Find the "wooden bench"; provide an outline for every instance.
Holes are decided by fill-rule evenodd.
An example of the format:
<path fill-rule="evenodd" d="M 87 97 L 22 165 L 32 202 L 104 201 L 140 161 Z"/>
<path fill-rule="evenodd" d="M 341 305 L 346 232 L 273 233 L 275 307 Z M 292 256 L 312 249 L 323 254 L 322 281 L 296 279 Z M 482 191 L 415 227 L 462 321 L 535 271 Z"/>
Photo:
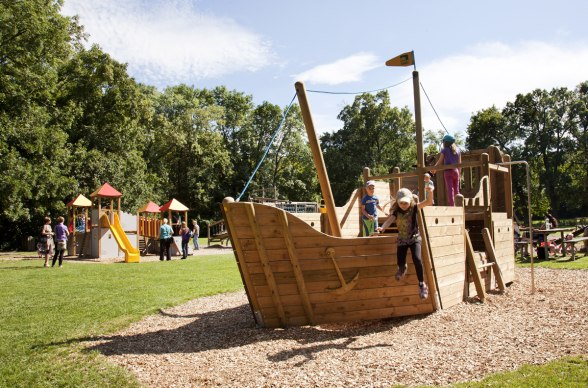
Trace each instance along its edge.
<path fill-rule="evenodd" d="M 209 222 L 207 226 L 208 226 L 208 246 L 210 246 L 211 242 L 218 242 L 222 245 L 224 241 L 228 243 L 229 237 L 227 229 L 225 227 L 224 220 L 218 220 L 220 221 Z"/>
<path fill-rule="evenodd" d="M 529 252 L 529 247 L 532 243 L 527 239 L 520 239 L 519 241 L 515 241 L 515 252 L 516 252 L 520 250 L 520 254 L 522 258 L 525 256 L 525 252 L 528 256 Z"/>
<path fill-rule="evenodd" d="M 575 259 L 575 255 L 576 251 L 575 244 L 579 242 L 581 242 L 588 241 L 588 237 L 577 237 L 569 240 L 565 240 L 564 244 L 571 244 L 572 246 L 572 261 L 576 260 Z"/>

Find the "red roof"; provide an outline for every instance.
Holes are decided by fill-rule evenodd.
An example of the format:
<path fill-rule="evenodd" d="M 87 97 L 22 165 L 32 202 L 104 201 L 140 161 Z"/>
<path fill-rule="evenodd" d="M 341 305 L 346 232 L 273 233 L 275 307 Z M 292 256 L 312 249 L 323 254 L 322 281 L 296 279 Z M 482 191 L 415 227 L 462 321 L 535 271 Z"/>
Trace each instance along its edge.
<path fill-rule="evenodd" d="M 160 211 L 160 206 L 155 203 L 151 201 L 149 201 L 149 203 L 142 207 L 137 211 L 140 213 L 144 212 L 155 213 L 159 213 Z"/>
<path fill-rule="evenodd" d="M 160 207 L 159 210 L 161 211 L 165 211 L 169 210 L 174 211 L 187 211 L 190 209 L 175 199 L 173 199 L 168 202 Z"/>
<path fill-rule="evenodd" d="M 120 192 L 113 188 L 110 184 L 106 182 L 97 190 L 91 194 L 91 197 L 121 197 L 122 195 Z"/>

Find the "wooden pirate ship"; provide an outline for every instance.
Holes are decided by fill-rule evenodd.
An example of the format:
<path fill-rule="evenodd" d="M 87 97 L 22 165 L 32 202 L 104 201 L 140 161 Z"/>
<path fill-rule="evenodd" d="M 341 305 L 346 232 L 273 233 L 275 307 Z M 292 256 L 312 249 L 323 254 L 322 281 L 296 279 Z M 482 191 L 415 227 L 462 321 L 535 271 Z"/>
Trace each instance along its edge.
<path fill-rule="evenodd" d="M 442 179 L 437 180 L 436 205 L 423 208 L 419 213 L 418 220 L 423 240 L 422 253 L 426 281 L 430 291 L 428 299 L 420 299 L 417 279 L 412 262 L 408 257 L 408 275 L 400 281 L 395 281 L 396 263 L 396 234 L 392 231 L 381 236 L 361 237 L 360 225 L 362 189 L 357 189 L 343 207 L 335 207 L 303 86 L 297 82 L 296 87 L 326 206 L 326 212 L 293 214 L 271 206 L 249 202 L 236 202 L 231 198 L 225 198 L 222 205 L 223 214 L 247 295 L 256 323 L 264 327 L 280 327 L 375 319 L 431 313 L 435 310 L 449 308 L 469 297 L 477 297 L 483 301 L 487 291 L 496 288 L 501 289 L 514 280 L 514 256 L 511 184 L 511 174 L 508 157 L 495 147 L 462 154 L 461 168 L 465 179 L 463 194 L 455 207 L 442 206 L 445 202 Z M 364 170 L 364 180 L 376 180 L 376 191 L 386 207 L 392 205 L 397 188 L 404 187 L 424 193 L 421 183 L 426 166 L 419 162 L 415 171 L 403 172 L 396 169 L 389 175 L 371 176 L 368 168 Z M 439 166 L 438 171 L 454 166 Z"/>

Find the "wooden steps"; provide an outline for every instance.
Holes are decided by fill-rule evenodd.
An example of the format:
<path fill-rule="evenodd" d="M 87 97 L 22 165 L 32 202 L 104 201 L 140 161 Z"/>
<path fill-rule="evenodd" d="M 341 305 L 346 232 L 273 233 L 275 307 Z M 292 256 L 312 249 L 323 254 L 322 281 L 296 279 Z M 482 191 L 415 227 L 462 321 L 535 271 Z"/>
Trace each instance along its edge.
<path fill-rule="evenodd" d="M 489 269 L 493 271 L 497 284 L 497 288 L 501 291 L 505 291 L 505 286 L 500 268 L 497 262 L 494 248 L 489 230 L 485 227 L 482 231 L 485 244 L 485 248 L 486 252 L 478 252 L 474 251 L 470 238 L 469 231 L 466 230 L 465 239 L 466 237 L 466 258 L 469 272 L 472 276 L 478 297 L 484 303 L 486 295 L 485 287 L 481 279 L 480 271 Z M 475 259 L 477 255 L 478 260 Z"/>

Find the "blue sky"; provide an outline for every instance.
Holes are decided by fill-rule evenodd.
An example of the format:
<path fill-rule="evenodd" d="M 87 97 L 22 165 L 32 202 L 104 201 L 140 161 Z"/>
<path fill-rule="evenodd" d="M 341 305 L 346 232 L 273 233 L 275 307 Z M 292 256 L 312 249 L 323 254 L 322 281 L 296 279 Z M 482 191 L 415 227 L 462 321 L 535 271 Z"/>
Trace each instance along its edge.
<path fill-rule="evenodd" d="M 588 32 L 585 21 L 588 10 L 588 1 L 582 0 L 407 1 L 383 0 L 366 1 L 330 0 L 300 0 L 287 2 L 278 0 L 191 0 L 65 0 L 63 15 L 78 15 L 89 36 L 88 44 L 97 43 L 116 60 L 128 64 L 128 73 L 139 82 L 162 88 L 183 83 L 199 88 L 211 88 L 221 85 L 253 96 L 257 104 L 266 101 L 285 107 L 295 94 L 294 83 L 303 80 L 307 89 L 335 92 L 360 92 L 387 87 L 411 78 L 413 67 L 385 67 L 384 61 L 404 52 L 414 50 L 421 82 L 447 130 L 452 133 L 465 131 L 471 114 L 494 105 L 501 109 L 519 93 L 527 93 L 538 88 L 573 87 L 588 79 Z M 344 105 L 352 103 L 354 96 L 309 93 L 308 97 L 317 132 L 338 130 L 342 124 L 336 117 Z M 389 89 L 393 106 L 413 108 L 412 81 Z M 423 125 L 425 129 L 438 130 L 443 128 L 421 92 Z"/>

